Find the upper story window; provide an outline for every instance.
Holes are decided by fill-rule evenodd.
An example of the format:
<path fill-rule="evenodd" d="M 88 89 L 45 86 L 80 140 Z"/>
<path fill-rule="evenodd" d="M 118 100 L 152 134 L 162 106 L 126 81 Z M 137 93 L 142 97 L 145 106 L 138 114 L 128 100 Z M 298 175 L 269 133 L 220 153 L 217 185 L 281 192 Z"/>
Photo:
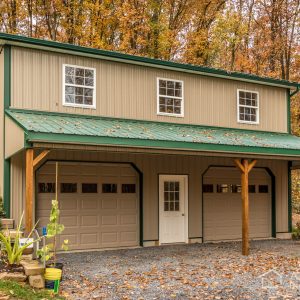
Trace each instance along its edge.
<path fill-rule="evenodd" d="M 64 80 L 63 89 L 63 105 L 70 106 L 90 108 L 96 108 L 96 92 L 95 88 L 96 80 L 96 70 L 93 68 L 89 68 L 70 65 L 63 65 L 63 82 Z"/>
<path fill-rule="evenodd" d="M 259 123 L 259 96 L 258 92 L 254 92 L 245 90 L 239 90 L 237 91 L 238 113 L 238 122 L 242 123 L 257 124 Z"/>
<path fill-rule="evenodd" d="M 157 113 L 160 115 L 176 116 L 183 117 L 184 115 L 184 111 L 183 88 L 183 81 L 168 79 L 158 78 L 157 81 Z"/>

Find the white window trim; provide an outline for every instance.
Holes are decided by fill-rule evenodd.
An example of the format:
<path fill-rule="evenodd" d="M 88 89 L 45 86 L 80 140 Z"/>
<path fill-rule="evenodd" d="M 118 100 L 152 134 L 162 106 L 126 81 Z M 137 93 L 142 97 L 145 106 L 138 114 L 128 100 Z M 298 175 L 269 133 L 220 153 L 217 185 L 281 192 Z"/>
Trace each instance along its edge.
<path fill-rule="evenodd" d="M 180 118 L 184 117 L 184 83 L 182 80 L 178 80 L 169 78 L 165 78 L 157 77 L 157 115 L 173 117 L 178 117 Z M 159 111 L 159 98 L 160 96 L 159 91 L 159 80 L 163 80 L 176 82 L 180 82 L 182 87 L 182 97 L 160 95 L 167 98 L 180 99 L 181 101 L 181 114 L 168 113 Z"/>
<path fill-rule="evenodd" d="M 63 106 L 74 107 L 83 108 L 96 109 L 96 68 L 80 66 L 79 65 L 63 64 L 62 73 L 62 89 L 63 87 L 62 95 L 63 99 L 62 100 Z M 66 67 L 70 67 L 77 68 L 93 70 L 94 72 L 94 87 L 91 87 L 73 84 L 69 84 L 65 82 L 65 69 Z M 70 103 L 66 103 L 65 100 L 65 85 L 69 85 L 77 87 L 89 88 L 93 89 L 93 104 L 91 105 L 82 104 Z"/>
<path fill-rule="evenodd" d="M 259 93 L 260 92 L 256 91 L 241 89 L 237 89 L 237 122 L 240 123 L 247 124 L 258 125 L 259 123 Z M 257 117 L 255 122 L 253 121 L 240 120 L 239 115 L 240 109 L 239 98 L 239 94 L 240 90 L 242 92 L 248 92 L 257 94 L 257 105 L 256 107 L 252 106 L 242 105 L 240 106 L 252 108 L 256 108 L 257 113 Z"/>

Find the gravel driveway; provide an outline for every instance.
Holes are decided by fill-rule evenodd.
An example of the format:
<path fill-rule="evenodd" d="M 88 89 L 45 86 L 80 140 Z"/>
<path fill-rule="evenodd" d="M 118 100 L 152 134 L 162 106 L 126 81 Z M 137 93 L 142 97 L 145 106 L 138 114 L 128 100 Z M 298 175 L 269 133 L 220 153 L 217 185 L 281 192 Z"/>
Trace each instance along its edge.
<path fill-rule="evenodd" d="M 135 249 L 61 254 L 60 258 L 64 263 L 64 279 L 61 286 L 62 293 L 69 299 L 223 299 L 300 299 L 300 242 L 268 240 L 251 242 L 251 254 L 247 257 L 241 256 L 241 242 L 235 242 L 208 244 L 177 245 Z M 276 270 L 263 277 L 263 283 L 260 276 L 270 270 Z"/>

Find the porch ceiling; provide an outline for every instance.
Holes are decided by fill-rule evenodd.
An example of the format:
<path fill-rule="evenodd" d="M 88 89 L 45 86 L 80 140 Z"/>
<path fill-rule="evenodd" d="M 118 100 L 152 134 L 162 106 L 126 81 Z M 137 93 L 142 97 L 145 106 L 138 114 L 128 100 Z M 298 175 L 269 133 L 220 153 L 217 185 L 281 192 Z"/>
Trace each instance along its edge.
<path fill-rule="evenodd" d="M 230 153 L 242 153 L 272 155 L 289 156 L 300 156 L 300 138 L 290 134 L 247 130 L 217 127 L 168 123 L 101 117 L 35 111 L 10 109 L 5 112 L 16 124 L 24 130 L 25 136 L 25 144 L 29 146 L 35 142 L 69 144 L 94 145 L 122 146 L 129 147 L 188 150 L 197 151 L 206 151 Z"/>

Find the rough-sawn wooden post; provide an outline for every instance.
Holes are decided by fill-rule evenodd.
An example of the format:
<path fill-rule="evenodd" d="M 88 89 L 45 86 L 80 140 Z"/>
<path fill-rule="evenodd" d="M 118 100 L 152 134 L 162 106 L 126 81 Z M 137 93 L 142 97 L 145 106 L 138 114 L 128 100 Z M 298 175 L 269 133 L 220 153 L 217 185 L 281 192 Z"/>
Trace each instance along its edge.
<path fill-rule="evenodd" d="M 248 189 L 249 183 L 249 173 L 251 170 L 255 165 L 257 161 L 258 160 L 254 160 L 249 163 L 248 159 L 241 159 L 243 160 L 236 159 L 235 162 L 237 166 L 241 171 L 241 182 L 242 190 L 241 194 L 242 200 L 242 254 L 248 256 L 249 254 L 249 193 Z"/>
<path fill-rule="evenodd" d="M 33 206 L 34 186 L 34 169 L 37 165 L 43 159 L 47 156 L 50 151 L 49 150 L 45 150 L 40 153 L 35 159 L 34 156 L 34 149 L 30 148 L 26 150 L 26 173 L 25 184 L 26 188 L 25 199 L 25 232 L 28 233 L 32 230 L 33 224 Z"/>

